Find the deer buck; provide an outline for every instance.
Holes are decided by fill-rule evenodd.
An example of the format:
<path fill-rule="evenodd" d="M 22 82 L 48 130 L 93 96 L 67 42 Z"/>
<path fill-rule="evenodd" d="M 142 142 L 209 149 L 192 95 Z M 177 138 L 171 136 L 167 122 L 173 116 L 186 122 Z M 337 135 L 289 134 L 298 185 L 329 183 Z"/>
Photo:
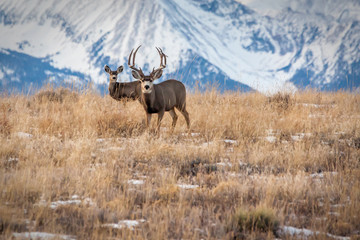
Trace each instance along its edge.
<path fill-rule="evenodd" d="M 139 98 L 141 94 L 140 85 L 141 85 L 140 81 L 121 83 L 117 82 L 117 75 L 121 73 L 123 70 L 123 66 L 118 67 L 116 71 L 112 71 L 109 66 L 105 65 L 104 69 L 109 75 L 109 93 L 112 98 L 116 100 L 126 99 L 130 99 L 134 100 L 139 99 Z"/>
<path fill-rule="evenodd" d="M 136 50 L 132 49 L 127 63 L 132 70 L 132 76 L 136 79 L 140 80 L 141 88 L 140 102 L 143 106 L 146 112 L 147 118 L 147 128 L 149 128 L 152 114 L 157 113 L 158 115 L 157 128 L 157 132 L 159 135 L 160 125 L 165 111 L 169 112 L 172 118 L 172 127 L 171 132 L 174 130 L 178 117 L 175 111 L 175 108 L 179 110 L 186 120 L 188 131 L 190 128 L 190 122 L 189 115 L 186 109 L 186 90 L 184 85 L 179 81 L 173 79 L 167 80 L 158 84 L 154 84 L 153 81 L 160 78 L 162 76 L 163 70 L 166 66 L 166 56 L 160 48 L 156 48 L 160 56 L 160 67 L 156 69 L 154 68 L 150 74 L 151 75 L 145 75 L 142 70 L 135 67 L 135 58 L 137 52 L 141 46 L 141 44 Z M 131 56 L 132 58 L 132 65 L 131 62 Z"/>

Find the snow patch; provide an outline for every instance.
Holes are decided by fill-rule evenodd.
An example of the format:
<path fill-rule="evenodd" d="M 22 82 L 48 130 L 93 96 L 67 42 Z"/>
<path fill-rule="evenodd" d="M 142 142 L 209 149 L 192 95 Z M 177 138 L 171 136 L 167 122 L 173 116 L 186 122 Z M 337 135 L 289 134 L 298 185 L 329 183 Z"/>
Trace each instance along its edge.
<path fill-rule="evenodd" d="M 199 185 L 195 185 L 185 184 L 177 184 L 177 186 L 183 189 L 194 189 L 199 187 Z"/>
<path fill-rule="evenodd" d="M 192 132 L 191 134 L 190 132 L 191 137 L 198 137 L 202 134 L 196 132 Z M 184 133 L 180 134 L 183 136 L 188 136 L 188 133 Z"/>
<path fill-rule="evenodd" d="M 200 133 L 192 132 L 191 135 L 192 137 L 196 137 L 200 136 Z"/>
<path fill-rule="evenodd" d="M 14 70 L 8 68 L 4 70 L 7 75 L 12 75 L 14 72 Z"/>
<path fill-rule="evenodd" d="M 15 157 L 10 157 L 8 160 L 8 162 L 12 162 L 17 163 L 19 160 L 19 158 Z"/>
<path fill-rule="evenodd" d="M 220 163 L 216 163 L 216 165 L 224 167 L 232 167 L 232 164 L 229 162 L 218 162 Z"/>
<path fill-rule="evenodd" d="M 295 235 L 307 237 L 311 236 L 315 233 L 311 230 L 302 228 L 302 229 L 297 228 L 289 226 L 283 226 L 282 229 L 286 235 L 287 234 L 288 234 L 292 236 L 296 236 Z"/>
<path fill-rule="evenodd" d="M 275 136 L 267 136 L 263 138 L 265 139 L 265 140 L 271 143 L 275 143 L 277 139 Z"/>
<path fill-rule="evenodd" d="M 142 219 L 138 220 L 122 220 L 117 223 L 113 223 L 103 224 L 100 226 L 105 227 L 117 229 L 121 229 L 125 227 L 126 227 L 132 230 L 141 223 L 147 222 L 146 221 L 145 219 Z"/>
<path fill-rule="evenodd" d="M 212 141 L 208 141 L 210 142 L 206 142 L 202 144 L 201 145 L 202 148 L 207 148 L 213 146 L 214 146 L 215 143 Z"/>
<path fill-rule="evenodd" d="M 319 172 L 321 173 L 316 173 L 310 174 L 310 177 L 313 178 L 317 178 L 321 179 L 324 178 L 324 174 L 331 176 L 329 177 L 335 176 L 339 173 L 337 172 Z"/>
<path fill-rule="evenodd" d="M 306 239 L 315 235 L 318 235 L 325 234 L 325 233 L 317 231 L 313 231 L 308 229 L 302 228 L 298 228 L 290 226 L 282 226 L 280 232 L 281 230 L 282 234 L 289 235 L 299 238 Z M 346 237 L 333 235 L 329 233 L 326 233 L 326 236 L 333 239 L 340 240 L 348 240 L 352 239 L 350 237 Z"/>
<path fill-rule="evenodd" d="M 50 207 L 51 209 L 55 209 L 61 206 L 70 205 L 79 205 L 83 202 L 82 201 L 77 199 L 72 199 L 74 200 L 68 200 L 64 201 L 58 200 L 60 201 L 51 202 Z"/>
<path fill-rule="evenodd" d="M 75 240 L 76 238 L 75 236 L 67 235 L 55 234 L 43 232 L 24 232 L 22 233 L 14 233 L 12 234 L 15 239 L 40 239 L 44 240 L 51 239 L 58 239 L 71 240 Z"/>
<path fill-rule="evenodd" d="M 18 132 L 14 134 L 16 135 L 15 136 L 22 138 L 32 138 L 33 136 L 33 135 L 28 133 L 22 132 Z"/>
<path fill-rule="evenodd" d="M 313 135 L 310 133 L 298 133 L 295 135 L 291 136 L 292 140 L 295 141 L 299 141 L 305 138 L 306 137 L 310 137 Z"/>
<path fill-rule="evenodd" d="M 224 141 L 225 143 L 234 144 L 238 144 L 238 141 L 229 139 L 225 139 Z"/>
<path fill-rule="evenodd" d="M 4 49 L 0 48 L 0 53 L 7 54 L 5 55 L 10 55 L 10 52 Z"/>
<path fill-rule="evenodd" d="M 137 185 L 141 185 L 144 184 L 144 180 L 141 180 L 131 179 L 127 181 L 129 184 Z"/>
<path fill-rule="evenodd" d="M 77 205 L 84 204 L 89 206 L 93 206 L 96 204 L 89 198 L 85 198 L 82 200 L 78 199 L 81 198 L 77 195 L 73 195 L 70 200 L 60 200 L 52 202 L 51 202 L 49 206 L 50 208 L 55 210 L 57 208 L 61 206 L 72 205 Z M 39 203 L 35 205 L 42 206 L 47 206 L 48 204 L 44 198 L 44 196 L 42 196 Z"/>
<path fill-rule="evenodd" d="M 304 103 L 299 104 L 304 107 L 309 107 L 318 108 L 333 107 L 335 106 L 332 104 L 318 104 Z"/>

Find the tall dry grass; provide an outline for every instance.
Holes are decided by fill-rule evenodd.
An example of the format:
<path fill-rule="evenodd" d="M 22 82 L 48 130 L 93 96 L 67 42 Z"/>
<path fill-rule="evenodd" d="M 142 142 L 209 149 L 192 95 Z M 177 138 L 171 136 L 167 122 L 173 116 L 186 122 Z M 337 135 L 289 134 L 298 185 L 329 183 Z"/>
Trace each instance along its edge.
<path fill-rule="evenodd" d="M 4 239 L 13 239 L 21 232 L 43 232 L 69 236 L 79 239 L 205 239 L 294 238 L 291 233 L 284 231 L 284 226 L 309 229 L 316 233 L 310 237 L 320 239 L 335 236 L 359 237 L 360 221 L 360 96 L 348 92 L 326 93 L 311 91 L 301 92 L 291 95 L 280 93 L 269 98 L 259 93 L 232 93 L 220 94 L 215 91 L 188 95 L 187 103 L 191 121 L 191 137 L 187 134 L 185 120 L 180 116 L 174 133 L 170 134 L 171 118 L 167 113 L 162 121 L 161 136 L 145 131 L 144 111 L 138 102 L 116 102 L 108 96 L 102 97 L 89 91 L 78 93 L 65 89 L 48 89 L 31 96 L 18 95 L 0 97 L 0 233 Z M 138 220 L 137 226 L 127 226 L 122 220 Z"/>

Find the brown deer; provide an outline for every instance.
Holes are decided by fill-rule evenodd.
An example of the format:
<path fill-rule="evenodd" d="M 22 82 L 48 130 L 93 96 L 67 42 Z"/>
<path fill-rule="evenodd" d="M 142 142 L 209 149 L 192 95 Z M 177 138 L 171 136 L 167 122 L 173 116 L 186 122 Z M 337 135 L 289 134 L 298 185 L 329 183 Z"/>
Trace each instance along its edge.
<path fill-rule="evenodd" d="M 130 99 L 134 100 L 139 99 L 139 98 L 141 94 L 140 81 L 130 82 L 125 83 L 117 82 L 117 75 L 123 71 L 123 66 L 118 67 L 116 71 L 112 71 L 109 66 L 105 65 L 104 69 L 109 75 L 109 93 L 112 98 L 116 100 L 126 99 Z"/>
<path fill-rule="evenodd" d="M 140 102 L 143 106 L 146 112 L 147 118 L 147 128 L 149 128 L 152 114 L 157 113 L 158 115 L 157 128 L 157 132 L 159 135 L 160 125 L 165 111 L 168 111 L 173 119 L 171 132 L 174 130 L 178 117 L 174 109 L 178 109 L 184 117 L 186 121 L 188 130 L 190 129 L 190 122 L 189 115 L 186 109 L 186 90 L 184 85 L 179 81 L 173 79 L 167 80 L 158 84 L 154 84 L 153 81 L 160 78 L 162 76 L 163 70 L 166 66 L 166 56 L 160 48 L 156 48 L 160 56 L 160 67 L 156 69 L 154 68 L 150 75 L 145 75 L 142 70 L 135 67 L 135 60 L 136 54 L 141 45 L 136 50 L 132 49 L 127 63 L 132 70 L 132 76 L 136 79 L 140 80 L 141 86 Z M 131 62 L 131 56 L 133 61 Z"/>

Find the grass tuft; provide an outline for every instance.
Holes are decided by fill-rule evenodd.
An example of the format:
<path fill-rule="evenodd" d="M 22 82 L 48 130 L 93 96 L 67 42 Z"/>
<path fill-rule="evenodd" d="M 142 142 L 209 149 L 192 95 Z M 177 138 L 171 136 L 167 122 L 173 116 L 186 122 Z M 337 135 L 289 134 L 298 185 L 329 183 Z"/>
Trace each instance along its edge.
<path fill-rule="evenodd" d="M 233 233 L 236 240 L 238 237 L 250 232 L 263 232 L 273 234 L 275 235 L 280 223 L 273 209 L 262 206 L 249 210 L 245 210 L 241 208 L 237 210 L 235 214 L 232 216 L 227 230 Z"/>

